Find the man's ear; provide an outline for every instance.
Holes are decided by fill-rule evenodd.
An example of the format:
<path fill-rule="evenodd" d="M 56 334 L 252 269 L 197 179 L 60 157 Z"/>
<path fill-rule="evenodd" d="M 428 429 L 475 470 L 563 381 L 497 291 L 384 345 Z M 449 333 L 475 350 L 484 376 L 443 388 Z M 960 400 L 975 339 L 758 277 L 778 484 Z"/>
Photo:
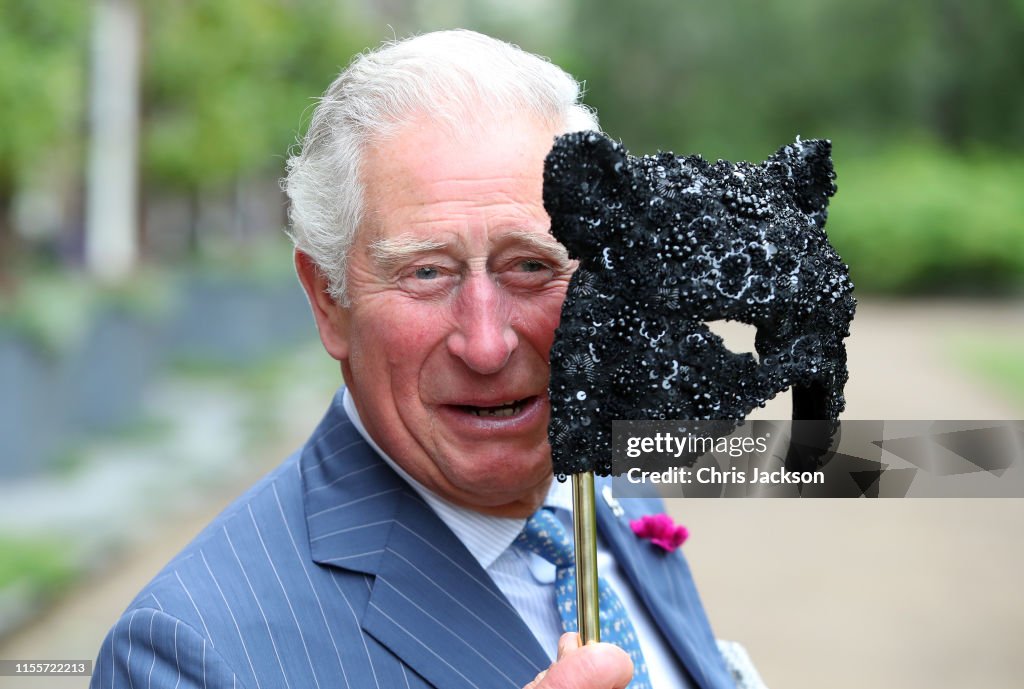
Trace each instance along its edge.
<path fill-rule="evenodd" d="M 327 352 L 336 360 L 343 361 L 347 359 L 349 354 L 349 309 L 337 303 L 328 290 L 328 280 L 321 270 L 309 256 L 299 250 L 295 250 L 294 257 L 296 271 L 311 307 L 321 340 Z"/>

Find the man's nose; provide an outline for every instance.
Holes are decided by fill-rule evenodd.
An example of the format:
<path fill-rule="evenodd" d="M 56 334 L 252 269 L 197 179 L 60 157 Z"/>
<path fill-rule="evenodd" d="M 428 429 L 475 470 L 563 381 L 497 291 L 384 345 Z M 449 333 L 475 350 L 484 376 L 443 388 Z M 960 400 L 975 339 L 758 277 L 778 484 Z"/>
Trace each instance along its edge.
<path fill-rule="evenodd" d="M 447 345 L 450 352 L 461 360 L 473 371 L 483 374 L 492 374 L 501 370 L 506 364 L 519 343 L 518 336 L 512 326 L 509 298 L 488 274 L 473 274 L 464 282 L 456 299 L 455 314 L 458 326 L 447 338 Z"/>

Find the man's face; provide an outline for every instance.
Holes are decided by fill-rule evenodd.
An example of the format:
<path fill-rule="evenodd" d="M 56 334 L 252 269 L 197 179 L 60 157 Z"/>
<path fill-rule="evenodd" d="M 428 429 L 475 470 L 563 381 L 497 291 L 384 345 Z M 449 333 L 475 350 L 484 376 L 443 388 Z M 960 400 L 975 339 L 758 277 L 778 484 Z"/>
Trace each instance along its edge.
<path fill-rule="evenodd" d="M 367 429 L 380 446 L 417 480 L 449 500 L 490 514 L 525 516 L 536 508 L 551 482 L 550 451 L 547 443 L 549 351 L 573 266 L 549 233 L 549 219 L 542 205 L 542 165 L 557 132 L 528 120 L 487 124 L 454 137 L 425 122 L 413 122 L 391 140 L 367 151 L 363 159 L 366 216 L 351 251 L 348 270 L 350 307 L 338 310 L 331 330 L 345 378 Z"/>

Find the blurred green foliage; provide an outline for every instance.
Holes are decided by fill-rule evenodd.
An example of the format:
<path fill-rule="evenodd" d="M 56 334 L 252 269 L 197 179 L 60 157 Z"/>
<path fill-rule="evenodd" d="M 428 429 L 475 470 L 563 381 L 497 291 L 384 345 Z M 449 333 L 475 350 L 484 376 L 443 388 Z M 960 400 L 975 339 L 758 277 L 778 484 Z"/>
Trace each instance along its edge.
<path fill-rule="evenodd" d="M 169 271 L 150 269 L 145 275 L 121 284 L 100 284 L 78 271 L 36 270 L 22 280 L 15 298 L 0 299 L 0 335 L 12 333 L 32 343 L 35 353 L 56 359 L 82 341 L 93 321 L 102 313 L 128 314 L 141 323 L 152 325 L 162 322 L 173 309 L 178 287 Z"/>
<path fill-rule="evenodd" d="M 13 184 L 19 172 L 30 167 L 42 153 L 52 153 L 72 143 L 77 132 L 81 110 L 83 69 L 85 63 L 88 5 L 78 0 L 48 0 L 44 2 L 26 2 L 22 0 L 0 0 L 0 104 L 0 194 L 5 185 Z"/>
<path fill-rule="evenodd" d="M 907 0 L 896 4 L 885 0 L 791 0 L 786 2 L 674 0 L 593 0 L 577 3 L 559 52 L 587 83 L 589 103 L 598 109 L 604 129 L 636 153 L 671 150 L 714 158 L 761 160 L 798 135 L 833 139 L 839 191 L 826 229 L 851 271 L 859 293 L 987 293 L 1024 291 L 1024 44 L 1024 1 Z"/>
<path fill-rule="evenodd" d="M 82 87 L 86 50 L 88 6 L 79 0 L 47 0 L 43 2 L 28 2 L 24 0 L 0 0 L 0 266 L 11 259 L 3 253 L 13 251 L 12 205 L 16 190 L 25 183 L 26 177 L 37 173 L 55 158 L 74 161 L 84 93 Z"/>
<path fill-rule="evenodd" d="M 956 154 L 936 143 L 896 144 L 869 157 L 848 153 L 839 141 L 835 153 L 838 192 L 832 203 L 827 229 L 834 246 L 851 268 L 852 279 L 861 291 L 894 293 L 966 293 L 989 294 L 1019 290 L 1024 284 L 1024 157 L 979 152 Z"/>
<path fill-rule="evenodd" d="M 16 299 L 0 300 L 0 333 L 13 333 L 30 342 L 37 353 L 53 357 L 83 337 L 95 308 L 97 290 L 79 274 L 69 273 L 62 275 L 48 272 L 40 280 L 34 275 L 22 282 Z"/>
<path fill-rule="evenodd" d="M 29 587 L 28 594 L 33 597 L 44 597 L 63 590 L 74 577 L 76 573 L 67 544 L 50 538 L 0 535 L 0 590 L 13 586 Z"/>
<path fill-rule="evenodd" d="M 1020 0 L 906 0 L 897 4 L 886 0 L 791 0 L 786 2 L 678 0 L 564 0 L 553 4 L 529 3 L 517 10 L 486 2 L 394 0 L 384 5 L 334 0 L 135 0 L 143 13 L 142 155 L 145 195 L 178 196 L 190 205 L 191 226 L 180 229 L 195 253 L 200 197 L 229 190 L 239 179 L 280 176 L 287 151 L 305 125 L 315 99 L 356 52 L 394 35 L 455 25 L 486 31 L 549 56 L 587 83 L 587 102 L 598 109 L 604 129 L 639 154 L 660 149 L 734 159 L 761 159 L 796 136 L 833 138 L 840 186 L 829 228 L 861 291 L 891 292 L 1017 290 L 1024 282 L 1020 194 L 1024 135 L 1024 3 Z M 0 252 L 18 187 L 56 158 L 80 177 L 91 3 L 78 0 L 0 0 Z M 67 222 L 67 233 L 81 232 L 80 211 Z"/>
<path fill-rule="evenodd" d="M 147 52 L 143 99 L 145 124 L 143 163 L 148 184 L 191 190 L 221 184 L 268 169 L 279 174 L 285 152 L 295 141 L 306 112 L 350 57 L 371 42 L 368 36 L 345 10 L 345 4 L 323 0 L 193 0 L 188 2 L 145 1 Z"/>
<path fill-rule="evenodd" d="M 1024 2 L 1003 0 L 905 0 L 896 4 L 887 0 L 790 0 L 786 2 L 677 0 L 591 0 L 573 3 L 577 13 L 568 26 L 569 59 L 587 81 L 590 101 L 601 114 L 603 126 L 639 153 L 659 148 L 702 152 L 706 157 L 751 158 L 803 134 L 804 138 L 854 135 L 881 147 L 910 134 L 926 133 L 952 148 L 978 143 L 1021 151 L 1024 147 Z"/>

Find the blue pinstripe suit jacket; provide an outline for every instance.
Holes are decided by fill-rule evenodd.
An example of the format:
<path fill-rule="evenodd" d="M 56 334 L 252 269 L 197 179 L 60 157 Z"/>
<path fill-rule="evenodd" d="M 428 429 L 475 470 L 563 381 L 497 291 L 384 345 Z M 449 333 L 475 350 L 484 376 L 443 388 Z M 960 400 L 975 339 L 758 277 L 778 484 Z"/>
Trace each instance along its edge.
<path fill-rule="evenodd" d="M 228 508 L 158 574 L 133 601 L 102 643 L 90 687 L 127 687 L 367 688 L 520 689 L 550 662 L 531 632 L 465 547 L 421 499 L 362 439 L 343 411 L 340 393 L 307 444 Z M 703 689 L 732 688 L 682 553 L 665 554 L 634 537 L 627 519 L 662 509 L 658 502 L 622 501 L 627 514 L 618 518 L 600 504 L 599 529 L 697 686 Z"/>

